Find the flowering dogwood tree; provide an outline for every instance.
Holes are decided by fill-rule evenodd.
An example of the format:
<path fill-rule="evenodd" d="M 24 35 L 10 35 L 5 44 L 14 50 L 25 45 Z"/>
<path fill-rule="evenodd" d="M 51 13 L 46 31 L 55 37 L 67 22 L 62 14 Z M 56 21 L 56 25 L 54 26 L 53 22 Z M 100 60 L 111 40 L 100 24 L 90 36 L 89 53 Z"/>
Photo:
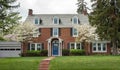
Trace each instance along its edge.
<path fill-rule="evenodd" d="M 3 36 L 6 38 L 10 40 L 18 41 L 29 40 L 33 38 L 33 34 L 36 33 L 40 33 L 38 32 L 37 32 L 36 28 L 37 28 L 34 24 L 28 23 L 22 23 L 24 24 L 20 24 L 14 28 L 13 33 L 6 36 Z"/>
<path fill-rule="evenodd" d="M 85 41 L 83 42 L 88 42 L 94 40 L 98 40 L 98 36 L 95 32 L 96 28 L 88 24 L 83 24 L 75 26 L 76 30 L 77 28 L 78 34 L 78 38 L 77 36 L 76 41 L 82 42 Z"/>

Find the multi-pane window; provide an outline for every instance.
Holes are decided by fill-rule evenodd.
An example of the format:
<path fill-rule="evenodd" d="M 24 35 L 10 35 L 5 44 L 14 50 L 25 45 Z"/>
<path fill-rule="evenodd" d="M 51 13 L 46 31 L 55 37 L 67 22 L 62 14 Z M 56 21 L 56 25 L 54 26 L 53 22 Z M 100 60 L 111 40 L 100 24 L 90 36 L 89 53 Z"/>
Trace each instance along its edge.
<path fill-rule="evenodd" d="M 55 24 L 59 24 L 59 18 L 58 17 L 54 17 L 53 22 Z"/>
<path fill-rule="evenodd" d="M 81 43 L 71 42 L 70 45 L 70 49 L 82 49 Z"/>
<path fill-rule="evenodd" d="M 76 16 L 72 18 L 72 23 L 74 24 L 78 24 L 78 17 Z"/>
<path fill-rule="evenodd" d="M 31 50 L 35 50 L 35 44 L 31 44 Z"/>
<path fill-rule="evenodd" d="M 42 50 L 42 44 L 40 43 L 32 43 L 30 46 L 30 50 L 36 50 L 34 51 L 41 50 Z"/>
<path fill-rule="evenodd" d="M 93 43 L 92 46 L 93 52 L 106 52 L 107 51 L 107 47 L 106 43 Z"/>
<path fill-rule="evenodd" d="M 53 28 L 53 35 L 54 37 L 58 37 L 59 33 L 59 28 Z"/>
<path fill-rule="evenodd" d="M 72 32 L 73 36 L 74 37 L 78 37 L 78 33 L 77 29 L 73 28 L 72 29 L 73 34 Z"/>
<path fill-rule="evenodd" d="M 41 24 L 41 19 L 39 18 L 35 18 L 34 22 L 36 25 Z"/>

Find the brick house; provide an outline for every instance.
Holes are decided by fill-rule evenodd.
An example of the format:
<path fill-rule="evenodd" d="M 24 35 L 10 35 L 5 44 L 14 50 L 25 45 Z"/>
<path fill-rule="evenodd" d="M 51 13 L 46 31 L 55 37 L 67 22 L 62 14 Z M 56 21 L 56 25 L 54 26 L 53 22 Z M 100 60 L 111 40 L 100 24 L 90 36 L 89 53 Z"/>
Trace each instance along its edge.
<path fill-rule="evenodd" d="M 106 54 L 110 54 L 110 45 L 108 41 L 93 41 L 90 43 L 85 43 L 87 44 L 83 46 L 82 43 L 78 42 L 75 42 L 75 39 L 78 35 L 78 31 L 74 28 L 74 24 L 80 25 L 81 24 L 89 24 L 87 15 L 81 14 L 33 14 L 33 13 L 32 9 L 29 9 L 28 16 L 25 21 L 25 23 L 31 23 L 35 24 L 38 28 L 38 33 L 36 33 L 32 36 L 34 37 L 28 44 L 24 45 L 23 45 L 22 49 L 23 47 L 23 53 L 24 53 L 28 50 L 40 50 L 44 49 L 48 50 L 48 56 L 62 56 L 62 49 L 84 49 L 86 53 L 87 54 L 102 53 Z"/>

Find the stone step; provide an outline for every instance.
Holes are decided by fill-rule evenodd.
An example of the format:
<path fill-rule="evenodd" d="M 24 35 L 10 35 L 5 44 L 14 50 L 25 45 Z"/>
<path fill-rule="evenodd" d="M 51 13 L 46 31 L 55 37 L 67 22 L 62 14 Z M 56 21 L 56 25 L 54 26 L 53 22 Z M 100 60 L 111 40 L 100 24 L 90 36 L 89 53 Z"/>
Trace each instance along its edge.
<path fill-rule="evenodd" d="M 48 65 L 40 65 L 40 68 L 48 68 L 50 66 Z"/>

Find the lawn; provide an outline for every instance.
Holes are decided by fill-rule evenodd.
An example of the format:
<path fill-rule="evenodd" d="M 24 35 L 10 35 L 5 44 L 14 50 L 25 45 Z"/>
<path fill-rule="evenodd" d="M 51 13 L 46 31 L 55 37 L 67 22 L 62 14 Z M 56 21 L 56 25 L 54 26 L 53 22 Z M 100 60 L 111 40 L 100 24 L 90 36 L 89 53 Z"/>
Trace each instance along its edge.
<path fill-rule="evenodd" d="M 0 70 L 38 70 L 38 68 L 40 61 L 44 58 L 46 57 L 19 57 L 17 58 L 0 58 Z"/>
<path fill-rule="evenodd" d="M 57 57 L 51 61 L 50 66 L 50 70 L 120 70 L 120 56 L 64 56 L 66 57 L 62 56 L 64 57 Z"/>

